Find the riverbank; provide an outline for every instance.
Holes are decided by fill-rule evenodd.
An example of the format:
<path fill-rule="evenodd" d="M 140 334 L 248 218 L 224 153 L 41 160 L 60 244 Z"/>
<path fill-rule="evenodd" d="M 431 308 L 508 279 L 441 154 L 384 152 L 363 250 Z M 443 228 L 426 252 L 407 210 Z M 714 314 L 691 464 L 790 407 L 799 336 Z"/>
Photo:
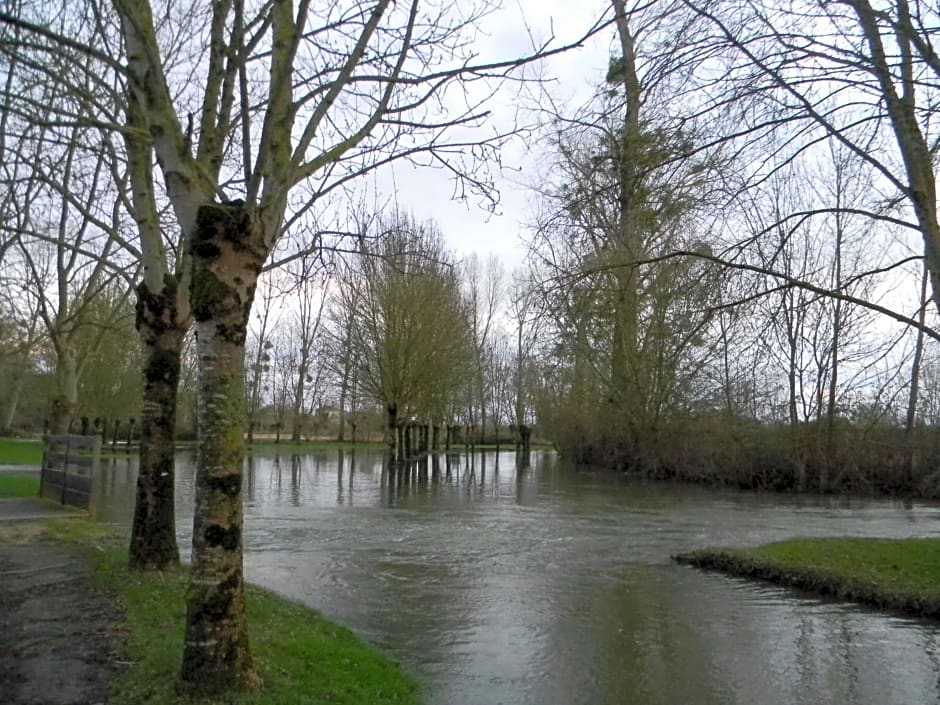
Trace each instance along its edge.
<path fill-rule="evenodd" d="M 103 594 L 111 603 L 111 613 L 123 615 L 123 621 L 106 630 L 116 633 L 113 675 L 107 686 L 110 705 L 170 705 L 182 702 L 176 690 L 184 628 L 186 569 L 153 573 L 138 573 L 127 570 L 126 538 L 92 522 L 76 520 L 44 524 L 40 530 L 35 523 L 9 525 L 0 531 L 0 548 L 43 546 L 72 557 L 83 573 L 78 580 L 87 587 L 77 599 Z M 310 609 L 253 586 L 247 586 L 247 607 L 251 648 L 263 686 L 256 691 L 228 695 L 225 702 L 243 705 L 280 705 L 290 703 L 343 703 L 347 705 L 395 704 L 412 705 L 419 701 L 417 683 L 390 660 L 345 629 Z M 39 620 L 51 628 L 69 631 L 81 610 L 59 617 L 65 624 Z M 50 680 L 60 679 L 54 657 L 46 658 Z M 56 591 L 47 589 L 32 599 L 52 599 Z M 185 699 L 191 705 L 215 705 L 215 701 Z M 13 576 L 0 573 L 0 590 Z M 43 614 L 41 604 L 33 612 Z"/>
<path fill-rule="evenodd" d="M 0 466 L 7 465 L 14 466 L 39 466 L 42 461 L 42 444 L 39 439 L 0 438 Z"/>
<path fill-rule="evenodd" d="M 676 555 L 674 559 L 680 563 L 745 578 L 762 580 L 838 599 L 857 602 L 877 608 L 898 611 L 916 617 L 940 619 L 940 539 L 896 539 L 822 538 L 818 539 L 795 539 L 747 549 L 709 549 Z"/>
<path fill-rule="evenodd" d="M 12 471 L 0 471 L 0 498 L 12 498 L 37 497 L 39 493 L 40 480 L 37 472 L 32 473 Z"/>
<path fill-rule="evenodd" d="M 34 497 L 39 496 L 40 478 L 39 469 L 42 459 L 42 446 L 40 441 L 29 439 L 0 438 L 0 499 Z"/>
<path fill-rule="evenodd" d="M 294 454 L 298 455 L 325 450 L 380 450 L 386 447 L 381 442 L 341 442 L 330 440 L 315 440 L 295 444 L 287 441 L 281 443 L 266 440 L 246 445 L 246 452 L 250 454 L 267 455 L 277 454 L 290 455 Z M 37 439 L 0 438 L 0 466 L 39 466 L 42 461 L 42 441 Z M 112 453 L 122 457 L 128 452 L 123 445 L 112 451 L 109 443 L 102 446 L 102 457 L 108 457 Z M 178 441 L 175 446 L 177 450 L 194 449 L 195 441 Z M 133 453 L 137 452 L 136 444 L 129 449 Z"/>

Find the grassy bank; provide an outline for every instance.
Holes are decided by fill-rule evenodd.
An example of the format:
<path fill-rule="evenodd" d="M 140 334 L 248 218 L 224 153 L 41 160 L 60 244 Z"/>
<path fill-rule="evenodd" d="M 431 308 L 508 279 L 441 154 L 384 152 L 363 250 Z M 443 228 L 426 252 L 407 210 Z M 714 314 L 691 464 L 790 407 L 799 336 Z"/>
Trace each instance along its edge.
<path fill-rule="evenodd" d="M 0 473 L 0 498 L 25 497 L 34 497 L 39 495 L 39 479 L 38 474 L 30 475 L 22 475 L 11 473 Z"/>
<path fill-rule="evenodd" d="M 736 576 L 763 580 L 808 591 L 820 595 L 857 602 L 883 609 L 898 610 L 917 617 L 940 618 L 940 539 L 864 539 L 858 538 L 828 539 L 797 539 L 746 549 L 703 550 L 674 556 L 679 562 L 707 569 L 717 570 Z"/>
<path fill-rule="evenodd" d="M 42 460 L 42 445 L 39 440 L 6 438 L 0 438 L 0 465 L 40 465 Z"/>
<path fill-rule="evenodd" d="M 180 704 L 285 705 L 325 703 L 351 705 L 414 704 L 419 702 L 417 684 L 391 661 L 351 633 L 312 610 L 250 585 L 247 596 L 250 643 L 264 687 L 254 692 L 230 694 L 222 701 L 183 698 L 176 690 L 183 641 L 185 570 L 143 574 L 127 571 L 126 540 L 109 533 L 90 522 L 74 521 L 51 524 L 48 531 L 54 538 L 80 543 L 93 563 L 95 582 L 121 602 L 126 612 L 126 635 L 118 657 L 131 665 L 112 684 L 109 702 L 113 705 L 175 705 Z"/>

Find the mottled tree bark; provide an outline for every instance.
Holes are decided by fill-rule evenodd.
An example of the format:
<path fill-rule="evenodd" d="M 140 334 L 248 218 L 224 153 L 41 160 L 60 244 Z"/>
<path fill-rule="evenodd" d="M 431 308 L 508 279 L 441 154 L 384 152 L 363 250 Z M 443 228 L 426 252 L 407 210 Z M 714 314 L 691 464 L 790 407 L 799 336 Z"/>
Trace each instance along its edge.
<path fill-rule="evenodd" d="M 245 344 L 247 325 L 257 280 L 266 252 L 259 228 L 252 223 L 248 210 L 240 204 L 202 206 L 199 210 L 193 248 L 194 261 L 191 296 L 197 336 L 200 375 L 199 436 L 194 520 L 192 577 L 187 595 L 187 616 L 182 672 L 183 683 L 193 691 L 210 693 L 253 684 L 256 680 L 250 655 L 245 614 L 242 550 L 242 470 L 244 458 L 245 388 Z"/>
<path fill-rule="evenodd" d="M 70 432 L 70 425 L 76 412 L 78 399 L 78 363 L 74 353 L 69 347 L 65 345 L 57 349 L 56 371 L 58 388 L 57 394 L 52 401 L 50 417 L 50 432 L 54 434 L 64 434 Z"/>
<path fill-rule="evenodd" d="M 4 420 L 1 429 L 7 431 L 11 430 L 13 426 L 20 396 L 26 376 L 25 372 L 21 371 L 15 379 L 7 401 L 7 405 L 4 412 Z"/>
<path fill-rule="evenodd" d="M 176 538 L 174 489 L 175 471 L 174 456 L 175 422 L 183 340 L 188 322 L 179 320 L 176 303 L 177 281 L 168 275 L 162 292 L 152 294 L 143 283 L 137 289 L 136 325 L 143 346 L 143 398 L 140 435 L 140 459 L 136 490 L 136 500 L 129 551 L 129 563 L 132 568 L 148 570 L 165 568 L 180 563 Z"/>

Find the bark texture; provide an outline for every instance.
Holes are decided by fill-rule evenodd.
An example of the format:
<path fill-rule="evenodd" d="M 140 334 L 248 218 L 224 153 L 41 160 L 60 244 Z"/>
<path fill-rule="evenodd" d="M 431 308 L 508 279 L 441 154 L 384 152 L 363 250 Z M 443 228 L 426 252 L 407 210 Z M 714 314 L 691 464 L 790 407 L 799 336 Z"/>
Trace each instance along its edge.
<path fill-rule="evenodd" d="M 132 568 L 147 570 L 159 570 L 179 563 L 179 553 L 176 538 L 174 489 L 175 471 L 174 454 L 175 422 L 183 340 L 186 332 L 186 323 L 179 320 L 176 307 L 177 283 L 173 277 L 167 275 L 162 292 L 152 294 L 142 282 L 137 291 L 136 324 L 143 348 L 143 377 L 144 383 L 140 435 L 140 463 L 136 489 L 136 502 L 129 551 L 129 561 Z"/>
<path fill-rule="evenodd" d="M 242 500 L 245 406 L 245 344 L 247 324 L 257 280 L 266 253 L 260 229 L 252 223 L 248 210 L 240 204 L 202 206 L 199 210 L 193 248 L 194 261 L 191 297 L 197 336 L 200 374 L 199 439 L 194 520 L 192 577 L 187 596 L 187 617 L 182 672 L 183 683 L 194 692 L 213 693 L 235 687 L 251 686 L 256 682 L 249 647 L 245 614 L 242 550 Z"/>

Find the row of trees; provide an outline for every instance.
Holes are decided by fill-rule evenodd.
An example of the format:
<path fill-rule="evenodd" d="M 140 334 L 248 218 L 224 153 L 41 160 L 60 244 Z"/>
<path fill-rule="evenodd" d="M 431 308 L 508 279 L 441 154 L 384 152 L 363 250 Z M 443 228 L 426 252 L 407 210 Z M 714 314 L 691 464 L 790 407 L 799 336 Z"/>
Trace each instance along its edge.
<path fill-rule="evenodd" d="M 401 425 L 417 423 L 431 427 L 435 448 L 447 441 L 440 433 L 445 427 L 460 426 L 467 442 L 499 441 L 512 426 L 520 442 L 528 440 L 527 428 L 533 424 L 528 376 L 532 369 L 528 348 L 518 346 L 532 339 L 532 322 L 510 317 L 512 300 L 499 259 L 481 260 L 475 256 L 459 262 L 447 249 L 442 233 L 433 221 L 420 222 L 405 214 L 376 218 L 361 231 L 355 251 L 297 279 L 286 273 L 267 278 L 248 341 L 248 439 L 263 411 L 296 442 L 304 425 L 317 418 L 317 412 L 335 410 L 340 441 L 367 414 L 381 413 L 393 457 L 398 457 L 397 436 Z M 518 328 L 511 341 L 509 327 Z"/>
<path fill-rule="evenodd" d="M 433 221 L 419 222 L 409 216 L 378 217 L 360 233 L 355 250 L 343 256 L 324 257 L 304 254 L 262 278 L 246 343 L 246 378 L 247 438 L 250 443 L 263 420 L 292 442 L 333 432 L 343 441 L 358 418 L 381 413 L 385 429 L 396 429 L 401 423 L 421 421 L 437 429 L 454 424 L 468 430 L 472 442 L 499 441 L 509 426 L 519 429 L 532 424 L 529 386 L 524 378 L 531 368 L 526 349 L 513 349 L 532 338 L 532 320 L 515 320 L 503 265 L 497 258 L 457 260 L 447 249 L 443 235 Z M 10 327 L 5 373 L 11 392 L 5 410 L 6 428 L 42 429 L 54 410 L 54 430 L 61 432 L 77 417 L 134 418 L 140 413 L 140 356 L 133 340 L 133 310 L 128 286 L 88 291 L 88 280 L 78 276 L 79 288 L 61 295 L 63 311 L 75 311 L 74 318 L 41 316 L 58 290 L 47 280 L 32 281 L 29 262 L 43 254 L 46 244 L 23 235 L 16 246 L 26 257 L 7 256 L 3 266 L 9 293 L 22 296 L 22 300 L 8 302 L 5 319 Z M 194 435 L 196 397 L 190 384 L 183 384 L 176 421 L 177 435 Z M 194 340 L 184 343 L 180 374 L 191 382 L 197 376 Z M 70 335 L 68 356 L 59 354 L 60 326 Z M 21 404 L 20 392 L 29 383 L 29 404 Z M 323 418 L 334 411 L 338 417 L 333 424 Z M 514 297 L 526 295 L 518 285 Z"/>

